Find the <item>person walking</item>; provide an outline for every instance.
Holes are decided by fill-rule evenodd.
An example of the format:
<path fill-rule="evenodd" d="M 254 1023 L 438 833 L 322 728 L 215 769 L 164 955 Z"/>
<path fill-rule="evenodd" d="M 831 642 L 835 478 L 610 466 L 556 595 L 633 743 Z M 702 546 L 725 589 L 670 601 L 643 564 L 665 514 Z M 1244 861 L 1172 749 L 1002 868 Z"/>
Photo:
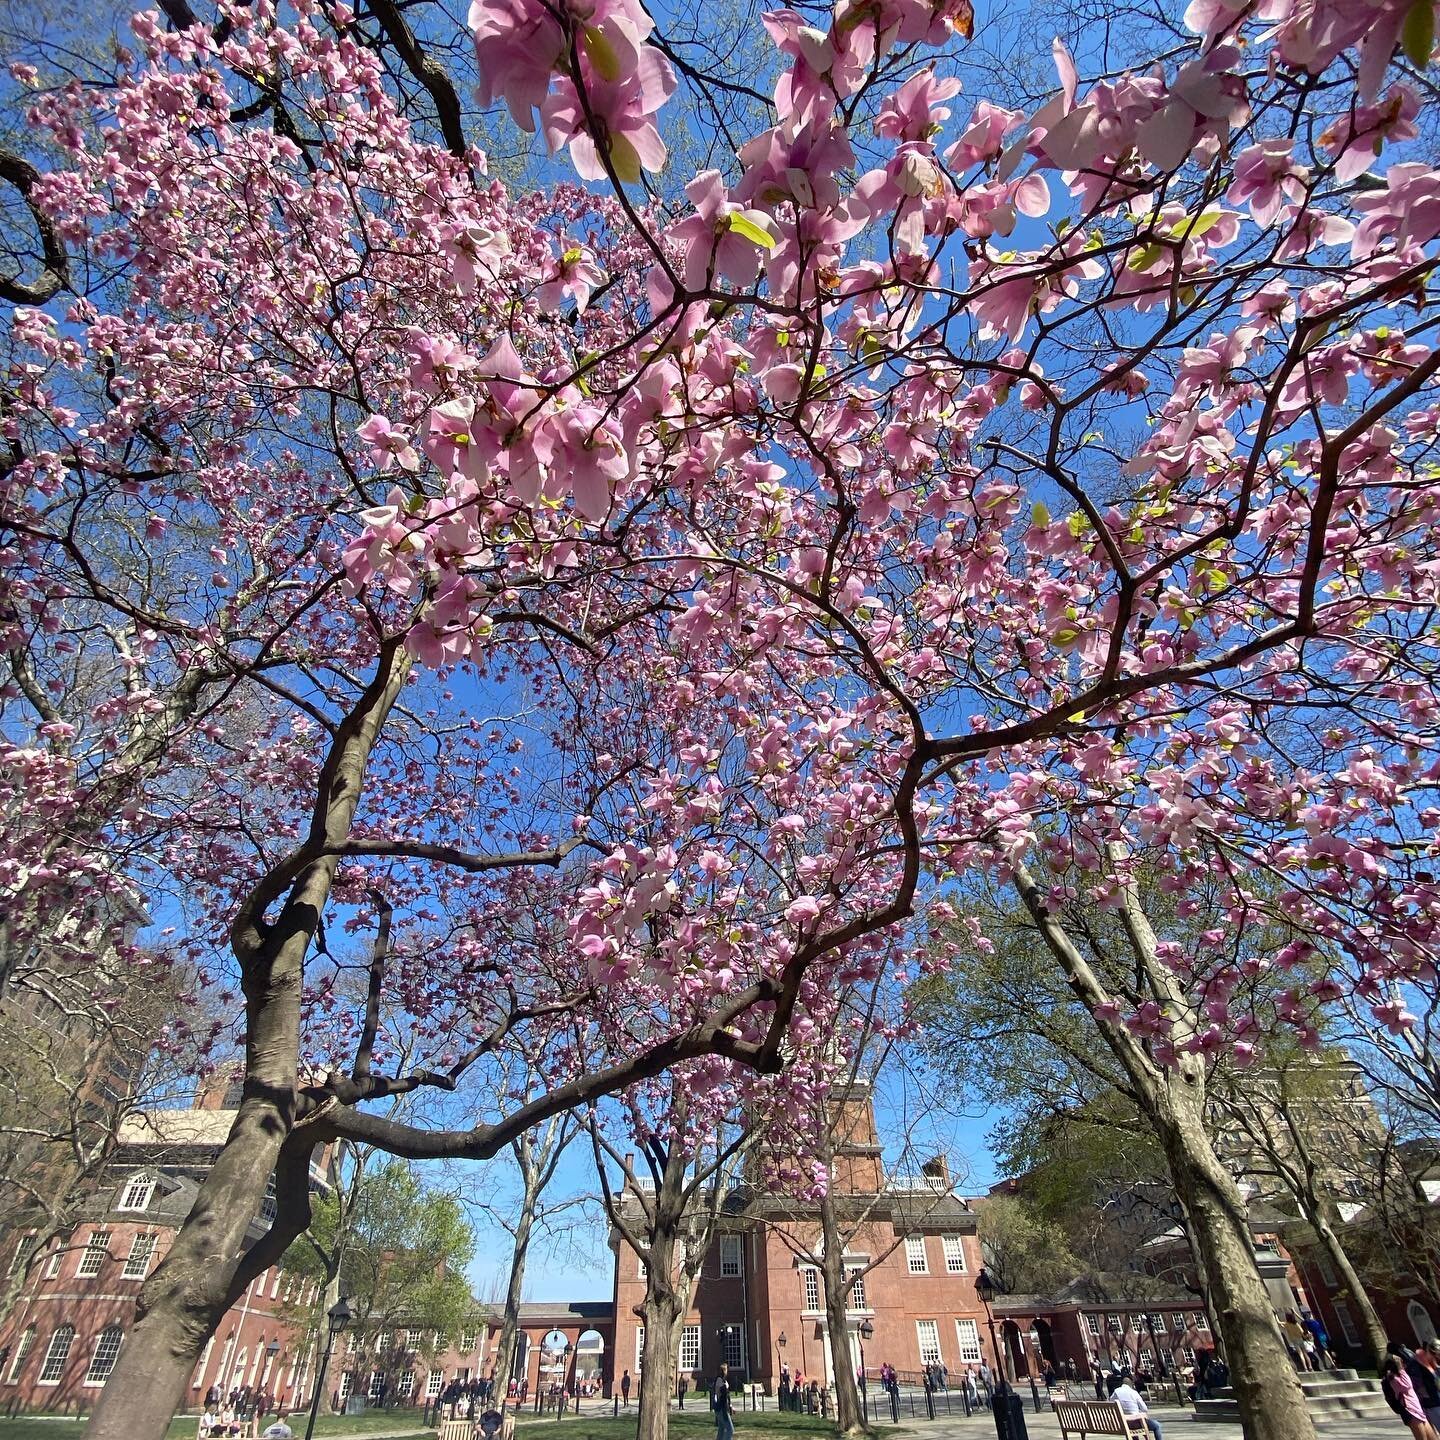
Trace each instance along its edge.
<path fill-rule="evenodd" d="M 631 1378 L 627 1368 L 623 1373 L 620 1387 L 624 1406 L 628 1409 L 631 1387 Z"/>
<path fill-rule="evenodd" d="M 728 1364 L 722 1361 L 711 1394 L 711 1408 L 715 1416 L 716 1440 L 734 1440 L 734 1429 L 728 1373 Z"/>
<path fill-rule="evenodd" d="M 988 1407 L 992 1403 L 994 1387 L 991 1370 L 987 1361 L 982 1359 L 979 1367 L 978 1376 L 979 1384 L 984 1393 L 985 1402 Z"/>
<path fill-rule="evenodd" d="M 1426 1415 L 1407 1368 L 1399 1347 L 1393 1344 L 1381 1370 L 1382 1391 L 1390 1407 L 1410 1429 L 1413 1440 L 1437 1440 L 1436 1432 Z"/>
<path fill-rule="evenodd" d="M 1424 1342 L 1415 1354 L 1416 1366 L 1424 1381 L 1417 1377 L 1416 1371 L 1407 1367 L 1428 1420 L 1440 1434 L 1440 1339 Z"/>

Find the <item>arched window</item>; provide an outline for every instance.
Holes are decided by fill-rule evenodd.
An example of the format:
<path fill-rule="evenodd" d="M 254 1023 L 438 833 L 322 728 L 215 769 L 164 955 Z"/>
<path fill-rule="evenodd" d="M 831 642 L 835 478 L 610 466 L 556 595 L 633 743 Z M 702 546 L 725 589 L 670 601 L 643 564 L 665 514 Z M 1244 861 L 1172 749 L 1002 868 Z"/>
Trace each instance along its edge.
<path fill-rule="evenodd" d="M 100 1332 L 84 1382 L 87 1387 L 99 1387 L 106 1383 L 117 1358 L 123 1337 L 123 1328 L 117 1323 L 108 1326 Z"/>
<path fill-rule="evenodd" d="M 73 1325 L 65 1324 L 53 1332 L 37 1383 L 47 1385 L 59 1384 L 75 1337 L 75 1329 Z"/>
<path fill-rule="evenodd" d="M 22 1368 L 34 1345 L 36 1336 L 36 1327 L 32 1324 L 25 1330 L 20 1338 L 7 1378 L 7 1383 L 12 1384 L 16 1383 Z"/>
<path fill-rule="evenodd" d="M 1428 1311 L 1419 1301 L 1412 1300 L 1409 1304 L 1407 1314 L 1417 1342 L 1423 1344 L 1438 1337 L 1436 1327 Z"/>

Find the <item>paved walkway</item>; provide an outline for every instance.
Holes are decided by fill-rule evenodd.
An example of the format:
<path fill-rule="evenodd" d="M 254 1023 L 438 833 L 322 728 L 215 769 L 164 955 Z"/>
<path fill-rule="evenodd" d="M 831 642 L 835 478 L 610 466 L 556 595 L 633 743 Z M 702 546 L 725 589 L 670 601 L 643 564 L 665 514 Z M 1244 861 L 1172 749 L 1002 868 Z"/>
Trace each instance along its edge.
<path fill-rule="evenodd" d="M 881 1436 L 896 1436 L 896 1440 L 977 1440 L 995 1435 L 994 1419 L 988 1413 L 968 1419 L 939 1417 L 933 1422 L 927 1421 L 897 1427 L 883 1426 Z M 1165 1440 L 1242 1440 L 1243 1432 L 1239 1423 L 1196 1423 L 1189 1411 L 1157 1409 L 1154 1415 L 1163 1427 Z M 1324 1440 L 1403 1440 L 1407 1432 L 1395 1416 L 1387 1415 L 1378 1419 L 1345 1419 L 1320 1425 L 1317 1434 Z M 1038 1414 L 1027 1408 L 1025 1418 L 1028 1435 L 1034 1440 L 1056 1440 L 1060 1433 L 1055 1417 L 1047 1409 Z M 737 1440 L 742 1440 L 740 1419 L 737 1415 Z"/>

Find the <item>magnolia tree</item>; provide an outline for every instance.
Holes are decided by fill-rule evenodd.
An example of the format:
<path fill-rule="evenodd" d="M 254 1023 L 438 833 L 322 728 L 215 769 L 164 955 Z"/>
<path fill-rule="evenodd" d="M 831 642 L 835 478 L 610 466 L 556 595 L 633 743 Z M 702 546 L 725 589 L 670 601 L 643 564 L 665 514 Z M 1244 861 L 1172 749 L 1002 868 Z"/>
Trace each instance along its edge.
<path fill-rule="evenodd" d="M 486 181 L 450 77 L 395 6 L 228 7 L 209 25 L 178 4 L 135 22 L 139 51 L 108 86 L 37 93 L 33 115 L 65 156 L 49 173 L 4 162 L 36 222 L 38 278 L 12 281 L 3 524 L 21 670 L 43 675 L 67 626 L 118 614 L 261 716 L 240 745 L 216 719 L 186 758 L 204 782 L 141 846 L 129 870 L 171 901 L 181 953 L 235 974 L 244 1004 L 247 1086 L 235 1129 L 186 1226 L 152 1279 L 92 1429 L 158 1435 L 217 1316 L 305 1222 L 304 1163 L 315 1142 L 352 1138 L 407 1157 L 485 1157 L 536 1121 L 704 1054 L 769 1073 L 838 986 L 877 979 L 916 908 L 948 921 L 944 877 L 980 867 L 1015 885 L 1040 922 L 1067 892 L 1130 917 L 1156 994 L 1077 993 L 1155 1087 L 1153 1113 L 1191 1213 L 1250 1432 L 1303 1438 L 1311 1424 L 1237 1225 L 1233 1189 L 1174 1097 L 1216 1048 L 1255 1053 L 1236 978 L 1243 964 L 1297 966 L 1296 954 L 1186 958 L 1131 915 L 1136 855 L 1173 887 L 1228 886 L 1231 929 L 1263 902 L 1343 956 L 1314 999 L 1354 993 L 1387 1016 L 1391 986 L 1434 960 L 1434 660 L 1436 370 L 1426 286 L 1440 227 L 1440 179 L 1414 147 L 1433 36 L 1432 3 L 1191 5 L 1153 55 L 1114 65 L 1098 44 L 1055 45 L 1056 92 L 1033 110 L 960 95 L 945 57 L 971 30 L 966 0 L 892 0 L 764 17 L 774 59 L 768 124 L 668 205 L 648 200 L 676 65 L 639 1 L 476 0 L 470 19 L 479 88 L 586 180 L 519 195 Z M 548 1057 L 546 1091 L 500 1120 L 448 1129 L 398 1124 L 362 1107 L 403 1089 L 457 1087 L 510 1046 Z M 389 906 L 398 920 L 367 963 L 371 998 L 353 1017 L 342 1003 L 343 931 L 373 928 Z M 160 808 L 144 763 L 123 806 L 87 811 L 84 845 L 129 835 Z M 525 944 L 526 871 L 556 867 L 550 925 L 570 941 L 562 958 Z M 35 706 L 12 731 L 67 806 L 69 779 Z M 117 534 L 186 577 L 159 596 L 113 552 Z M 276 1165 L 280 1208 L 271 1234 L 242 1256 L 244 1230 Z M 409 122 L 417 85 L 434 105 L 441 145 Z M 47 875 L 81 863 L 65 845 L 44 856 Z M 100 734 L 100 706 L 66 723 Z M 1282 882 L 1249 895 L 1255 865 Z M 387 1027 L 404 1015 L 404 1068 Z"/>

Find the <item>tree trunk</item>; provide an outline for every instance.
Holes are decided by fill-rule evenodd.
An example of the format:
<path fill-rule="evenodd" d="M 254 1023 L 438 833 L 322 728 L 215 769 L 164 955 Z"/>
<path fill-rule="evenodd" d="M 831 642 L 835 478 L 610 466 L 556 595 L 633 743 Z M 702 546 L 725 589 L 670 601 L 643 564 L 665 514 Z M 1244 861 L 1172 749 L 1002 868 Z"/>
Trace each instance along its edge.
<path fill-rule="evenodd" d="M 410 670 L 401 642 L 386 642 L 369 685 L 336 731 L 319 778 L 307 844 L 321 850 L 273 900 L 285 902 L 273 923 L 265 919 L 265 879 L 251 894 L 231 934 L 246 1003 L 246 1068 L 241 1102 L 228 1137 L 165 1258 L 142 1287 L 132 1327 L 87 1428 L 85 1440 L 162 1440 L 207 1339 L 253 1278 L 278 1259 L 309 1223 L 308 1163 L 312 1145 L 294 1136 L 304 962 L 329 896 L 341 846 L 349 836 L 371 751 Z M 246 1252 L 247 1229 L 261 1209 L 272 1172 L 276 1176 L 277 1215 L 269 1233 Z"/>
<path fill-rule="evenodd" d="M 833 1195 L 828 1187 L 819 1204 L 824 1250 L 820 1259 L 836 1401 L 836 1424 L 841 1433 L 849 1435 L 864 1434 L 866 1427 L 860 1393 L 850 1351 L 847 1306 L 849 1290 L 844 1264 L 844 1238 L 841 1233 Z"/>
<path fill-rule="evenodd" d="M 1177 1077 L 1157 1091 L 1146 1089 L 1141 1098 L 1166 1153 L 1177 1194 L 1190 1221 L 1192 1240 L 1209 1285 L 1213 1309 L 1241 1414 L 1246 1440 L 1314 1440 L 1314 1426 L 1299 1380 L 1284 1344 L 1272 1302 L 1259 1271 L 1247 1212 L 1238 1188 L 1217 1157 L 1203 1125 L 1200 1108 L 1169 1092 L 1186 1081 Z"/>
<path fill-rule="evenodd" d="M 515 1349 L 519 1331 L 519 1313 L 525 1273 L 534 1220 L 535 1199 L 527 1185 L 524 1200 L 514 1233 L 514 1247 L 493 1372 L 496 1399 L 503 1403 L 514 1366 Z M 529 1360 L 527 1352 L 527 1374 Z"/>
<path fill-rule="evenodd" d="M 645 1352 L 640 1384 L 636 1440 L 667 1440 L 670 1396 L 674 1392 L 679 1333 L 684 1321 L 674 1283 L 675 1227 L 667 1220 L 663 1229 L 659 1225 L 651 1239 L 646 1291 L 640 1310 L 645 1330 Z"/>
<path fill-rule="evenodd" d="M 1317 1209 L 1307 1217 L 1342 1285 L 1353 1303 L 1367 1347 L 1377 1368 L 1383 1366 L 1387 1351 L 1388 1338 L 1383 1324 L 1371 1301 L 1362 1281 L 1342 1243 L 1326 1217 Z"/>

